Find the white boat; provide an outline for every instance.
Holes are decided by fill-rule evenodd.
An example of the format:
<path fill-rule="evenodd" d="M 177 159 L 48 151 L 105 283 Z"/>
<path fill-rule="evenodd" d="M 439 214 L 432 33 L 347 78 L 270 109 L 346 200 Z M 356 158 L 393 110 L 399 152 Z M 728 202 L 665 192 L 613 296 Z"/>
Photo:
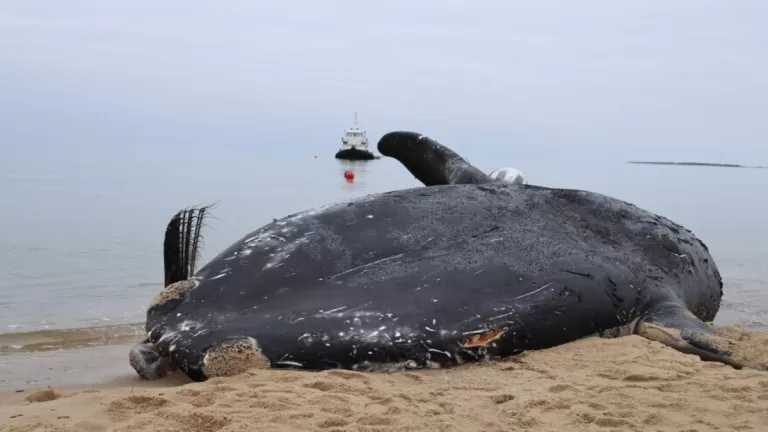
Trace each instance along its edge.
<path fill-rule="evenodd" d="M 370 160 L 376 158 L 368 148 L 368 139 L 366 131 L 357 126 L 357 112 L 355 112 L 355 118 L 353 127 L 347 129 L 341 139 L 342 143 L 341 149 L 337 152 L 335 156 L 337 159 L 360 160 Z"/>

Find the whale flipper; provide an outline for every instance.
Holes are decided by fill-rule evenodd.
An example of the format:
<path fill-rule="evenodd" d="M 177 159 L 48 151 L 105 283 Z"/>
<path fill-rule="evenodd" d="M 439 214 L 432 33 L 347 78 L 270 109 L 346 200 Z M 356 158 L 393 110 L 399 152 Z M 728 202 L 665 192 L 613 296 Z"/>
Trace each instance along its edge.
<path fill-rule="evenodd" d="M 726 338 L 716 335 L 714 329 L 700 320 L 683 305 L 675 302 L 666 302 L 655 307 L 640 320 L 635 328 L 635 333 L 650 340 L 656 341 L 684 353 L 699 356 L 702 360 L 723 363 L 738 369 L 746 367 L 762 370 L 768 370 L 767 365 L 752 364 L 746 359 L 742 358 L 733 350 L 737 347 L 737 343 Z"/>
<path fill-rule="evenodd" d="M 451 149 L 424 135 L 418 133 L 405 131 L 396 131 L 385 134 L 379 141 L 377 146 L 378 150 L 382 155 L 394 158 L 400 162 L 420 181 L 426 186 L 453 184 L 476 184 L 492 182 L 494 179 L 469 163 Z"/>

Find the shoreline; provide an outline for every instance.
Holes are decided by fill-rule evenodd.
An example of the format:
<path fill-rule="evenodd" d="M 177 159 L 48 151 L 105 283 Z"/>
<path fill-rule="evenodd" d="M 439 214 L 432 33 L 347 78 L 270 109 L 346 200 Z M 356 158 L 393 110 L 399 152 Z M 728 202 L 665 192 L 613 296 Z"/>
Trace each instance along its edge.
<path fill-rule="evenodd" d="M 0 392 L 8 390 L 24 390 L 54 386 L 70 387 L 100 385 L 132 376 L 138 378 L 128 362 L 128 352 L 133 343 L 127 343 L 44 351 L 4 354 L 0 355 Z"/>
<path fill-rule="evenodd" d="M 63 350 L 130 343 L 144 335 L 143 323 L 138 323 L 114 324 L 115 325 L 54 329 L 42 329 L 23 332 L 0 333 L 0 355 Z"/>
<path fill-rule="evenodd" d="M 77 336 L 74 342 L 61 343 L 57 349 L 50 349 L 46 346 L 41 349 L 33 349 L 10 352 L 0 350 L 0 393 L 11 391 L 25 391 L 53 386 L 70 388 L 111 386 L 131 382 L 135 385 L 148 382 L 139 378 L 129 364 L 128 354 L 131 347 L 144 338 L 138 335 L 131 337 L 123 336 L 110 340 L 100 339 L 104 344 L 85 343 Z M 766 335 L 766 362 L 768 366 L 768 327 L 745 324 L 731 324 L 719 325 L 712 323 L 717 332 L 736 332 L 742 335 Z M 82 336 L 88 328 L 62 331 L 61 333 Z M 598 336 L 593 335 L 583 339 L 587 339 Z M 579 343 L 581 339 L 568 344 Z M 184 375 L 180 371 L 174 375 Z M 38 342 L 32 346 L 40 347 Z"/>
<path fill-rule="evenodd" d="M 113 383 L 135 378 L 134 383 L 146 382 L 138 378 L 128 361 L 128 354 L 131 347 L 143 339 L 142 333 L 133 331 L 138 328 L 138 324 L 129 324 L 86 328 L 23 333 L 0 334 L 0 393 L 7 391 L 28 390 L 52 386 L 72 388 L 79 387 L 109 386 Z M 745 323 L 729 324 L 713 324 L 717 330 L 736 328 L 748 334 L 768 334 L 768 326 Z M 8 341 L 23 341 L 27 344 L 15 350 L 8 350 Z"/>
<path fill-rule="evenodd" d="M 523 429 L 536 432 L 557 429 L 580 431 L 631 430 L 675 431 L 684 430 L 758 430 L 768 423 L 768 372 L 746 369 L 738 370 L 722 364 L 707 362 L 636 335 L 610 339 L 591 337 L 548 349 L 527 352 L 504 359 L 449 368 L 390 373 L 335 370 L 318 372 L 255 368 L 235 377 L 215 378 L 202 383 L 192 382 L 179 372 L 159 381 L 143 381 L 135 375 L 114 377 L 92 385 L 33 385 L 24 389 L 7 388 L 0 391 L 0 432 L 54 431 L 59 432 L 123 430 L 135 432 L 168 431 L 211 431 L 376 430 L 414 431 L 435 429 L 503 431 Z M 744 345 L 759 363 L 768 365 L 768 332 L 747 332 L 733 325 L 717 331 Z M 126 351 L 121 350 L 123 365 L 128 369 Z M 72 372 L 88 374 L 93 371 L 86 368 Z"/>

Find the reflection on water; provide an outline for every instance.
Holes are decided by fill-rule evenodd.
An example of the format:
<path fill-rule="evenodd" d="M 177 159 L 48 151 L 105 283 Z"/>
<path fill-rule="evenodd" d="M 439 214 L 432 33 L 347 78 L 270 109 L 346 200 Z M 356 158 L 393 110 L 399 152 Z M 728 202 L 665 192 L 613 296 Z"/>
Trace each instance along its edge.
<path fill-rule="evenodd" d="M 370 164 L 380 163 L 379 160 L 362 160 L 358 161 L 342 160 L 337 160 L 338 164 L 338 177 L 343 190 L 350 192 L 355 192 L 366 191 L 368 186 L 368 175 L 370 168 L 371 170 Z M 354 174 L 354 180 L 350 181 L 346 179 L 344 175 L 346 171 L 352 171 Z"/>

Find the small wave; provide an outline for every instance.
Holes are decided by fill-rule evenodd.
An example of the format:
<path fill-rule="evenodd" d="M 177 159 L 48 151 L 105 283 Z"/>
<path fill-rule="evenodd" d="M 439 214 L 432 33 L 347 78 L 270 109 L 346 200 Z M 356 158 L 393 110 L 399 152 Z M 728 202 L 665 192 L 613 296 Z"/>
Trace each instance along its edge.
<path fill-rule="evenodd" d="M 50 330 L 40 330 L 29 332 L 21 332 L 0 334 L 0 355 L 30 352 L 38 352 L 75 349 L 100 346 L 131 343 L 145 337 L 145 332 L 142 323 L 125 324 L 72 329 Z"/>

